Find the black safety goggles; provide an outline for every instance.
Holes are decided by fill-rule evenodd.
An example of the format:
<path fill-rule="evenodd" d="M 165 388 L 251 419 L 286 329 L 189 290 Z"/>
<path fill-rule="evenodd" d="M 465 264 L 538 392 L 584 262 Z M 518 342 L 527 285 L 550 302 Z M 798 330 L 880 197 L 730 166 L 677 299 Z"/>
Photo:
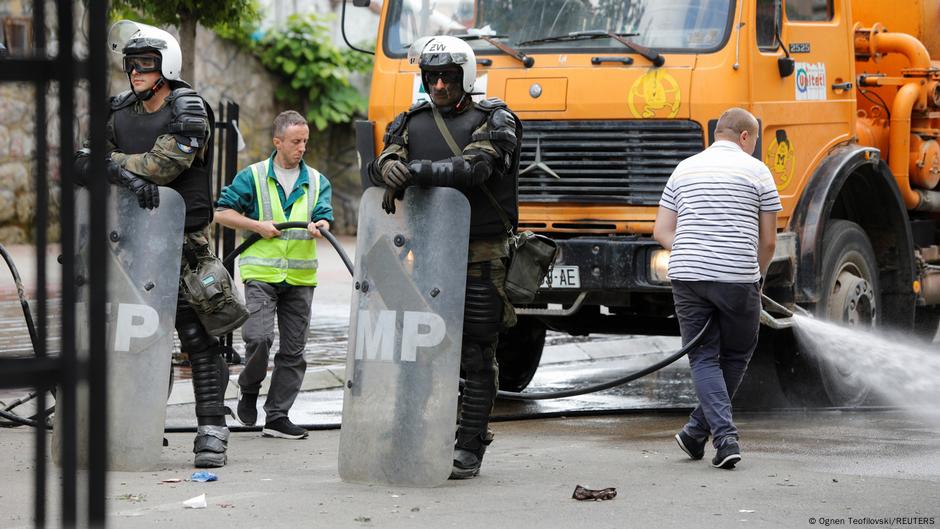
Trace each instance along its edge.
<path fill-rule="evenodd" d="M 124 72 L 130 74 L 134 69 L 139 73 L 147 73 L 161 70 L 161 57 L 149 55 L 139 55 L 137 56 L 125 56 L 123 60 Z"/>
<path fill-rule="evenodd" d="M 422 73 L 424 82 L 430 87 L 436 84 L 438 79 L 442 81 L 446 84 L 454 84 L 459 82 L 462 77 L 462 72 L 453 70 L 447 70 L 443 71 L 426 71 Z"/>

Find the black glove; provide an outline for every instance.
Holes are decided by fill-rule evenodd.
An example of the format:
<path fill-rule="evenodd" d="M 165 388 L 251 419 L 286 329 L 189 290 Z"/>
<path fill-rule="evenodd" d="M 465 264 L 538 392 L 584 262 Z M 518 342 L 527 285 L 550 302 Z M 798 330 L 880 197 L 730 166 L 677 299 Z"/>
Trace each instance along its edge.
<path fill-rule="evenodd" d="M 108 160 L 108 168 L 107 172 L 109 181 L 114 185 L 118 185 L 127 189 L 136 195 L 139 206 L 144 209 L 153 209 L 159 206 L 159 190 L 158 186 L 143 179 L 128 171 L 112 160 Z"/>
<path fill-rule="evenodd" d="M 385 163 L 381 169 L 381 174 L 383 181 L 388 188 L 395 189 L 401 189 L 407 186 L 412 179 L 412 175 L 407 165 L 396 158 Z"/>
<path fill-rule="evenodd" d="M 382 206 L 383 210 L 388 214 L 394 214 L 396 211 L 395 201 L 396 197 L 396 191 L 392 189 L 386 189 L 383 197 Z"/>
<path fill-rule="evenodd" d="M 88 182 L 87 174 L 90 163 L 89 151 L 86 149 L 80 149 L 75 155 L 73 166 L 74 181 L 76 185 L 86 187 Z"/>

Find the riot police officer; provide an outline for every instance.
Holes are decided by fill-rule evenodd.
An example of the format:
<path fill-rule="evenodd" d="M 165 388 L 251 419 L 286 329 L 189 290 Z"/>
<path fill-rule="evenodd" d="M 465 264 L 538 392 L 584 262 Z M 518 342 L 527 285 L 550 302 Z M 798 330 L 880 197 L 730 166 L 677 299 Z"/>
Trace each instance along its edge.
<path fill-rule="evenodd" d="M 179 43 L 167 32 L 154 27 L 122 20 L 111 29 L 109 43 L 113 51 L 121 51 L 130 89 L 110 98 L 110 115 L 107 123 L 108 147 L 107 176 L 112 184 L 126 188 L 135 195 L 141 208 L 151 209 L 159 206 L 159 186 L 166 186 L 178 192 L 185 202 L 183 261 L 203 258 L 210 254 L 208 228 L 212 213 L 211 205 L 209 164 L 211 153 L 207 146 L 212 126 L 211 110 L 198 93 L 179 77 L 182 60 Z M 221 354 L 218 340 L 207 332 L 188 300 L 189 290 L 181 280 L 178 295 L 175 325 L 183 352 L 187 352 L 191 364 L 198 427 L 194 443 L 195 467 L 220 467 L 225 464 L 229 431 L 225 423 L 224 391 L 228 381 L 228 369 Z M 87 149 L 82 149 L 76 156 L 75 173 L 80 184 L 95 176 L 85 173 L 90 166 Z"/>
<path fill-rule="evenodd" d="M 371 182 L 387 188 L 383 208 L 389 213 L 395 213 L 395 201 L 408 185 L 453 187 L 463 192 L 469 201 L 471 212 L 461 367 L 466 383 L 462 391 L 451 480 L 478 476 L 484 452 L 493 438 L 487 426 L 498 388 L 498 368 L 495 354 L 500 328 L 515 325 L 515 313 L 504 292 L 506 264 L 508 260 L 508 236 L 516 228 L 518 219 L 517 192 L 518 149 L 521 141 L 521 124 L 503 101 L 493 98 L 474 103 L 471 97 L 476 77 L 475 53 L 467 43 L 454 37 L 440 36 L 419 40 L 412 47 L 420 68 L 424 88 L 431 100 L 418 103 L 394 119 L 387 128 L 384 138 L 385 148 L 369 168 Z"/>

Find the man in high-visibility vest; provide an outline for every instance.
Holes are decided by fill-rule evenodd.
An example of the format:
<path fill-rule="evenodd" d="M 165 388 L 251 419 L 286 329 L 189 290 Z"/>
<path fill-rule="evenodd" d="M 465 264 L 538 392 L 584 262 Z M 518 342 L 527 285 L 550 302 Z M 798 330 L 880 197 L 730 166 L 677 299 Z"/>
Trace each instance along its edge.
<path fill-rule="evenodd" d="M 284 111 L 274 121 L 274 153 L 267 159 L 253 164 L 236 175 L 231 185 L 223 189 L 216 204 L 215 220 L 222 225 L 242 231 L 245 237 L 254 232 L 264 237 L 241 254 L 239 261 L 240 275 L 245 284 L 246 305 L 251 314 L 241 330 L 246 346 L 246 364 L 238 379 L 240 395 L 235 418 L 244 425 L 254 425 L 257 420 L 257 397 L 267 371 L 270 350 L 273 342 L 275 316 L 279 326 L 279 348 L 276 354 L 270 387 L 264 407 L 265 419 L 264 436 L 291 439 L 307 438 L 307 431 L 289 421 L 288 413 L 300 389 L 306 367 L 304 351 L 308 333 L 312 298 L 317 281 L 317 250 L 315 238 L 322 237 L 321 229 L 328 230 L 333 218 L 330 184 L 326 177 L 304 163 L 303 156 L 309 136 L 309 129 L 305 119 L 296 111 Z M 274 225 L 285 222 L 307 222 L 307 230 L 293 229 L 279 231 Z"/>

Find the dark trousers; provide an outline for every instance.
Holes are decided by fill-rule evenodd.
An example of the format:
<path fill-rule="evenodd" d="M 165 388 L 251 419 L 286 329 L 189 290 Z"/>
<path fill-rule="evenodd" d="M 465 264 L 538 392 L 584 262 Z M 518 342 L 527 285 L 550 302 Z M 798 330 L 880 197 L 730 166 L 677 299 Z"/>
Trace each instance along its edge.
<path fill-rule="evenodd" d="M 250 314 L 242 329 L 242 335 L 245 342 L 246 359 L 245 366 L 238 378 L 239 386 L 244 394 L 258 394 L 267 373 L 270 350 L 273 344 L 275 317 L 279 328 L 279 349 L 275 356 L 271 382 L 264 408 L 266 424 L 283 417 L 288 417 L 288 412 L 301 388 L 307 364 L 303 355 L 308 335 L 314 286 L 294 286 L 283 284 L 275 285 L 259 281 L 249 280 L 245 285 L 246 306 Z"/>
<path fill-rule="evenodd" d="M 726 438 L 737 439 L 738 433 L 733 421 L 731 400 L 744 376 L 749 361 L 757 345 L 761 304 L 759 283 L 728 283 L 705 281 L 672 281 L 673 293 L 683 344 L 687 343 L 698 334 L 710 318 L 714 321 L 698 346 L 688 353 L 694 383 L 699 402 L 683 429 L 689 435 L 698 440 L 704 440 L 711 434 L 715 448 L 722 446 Z"/>

